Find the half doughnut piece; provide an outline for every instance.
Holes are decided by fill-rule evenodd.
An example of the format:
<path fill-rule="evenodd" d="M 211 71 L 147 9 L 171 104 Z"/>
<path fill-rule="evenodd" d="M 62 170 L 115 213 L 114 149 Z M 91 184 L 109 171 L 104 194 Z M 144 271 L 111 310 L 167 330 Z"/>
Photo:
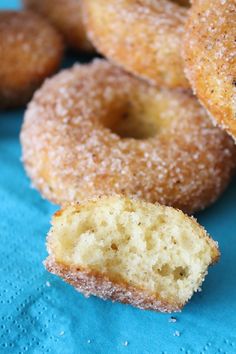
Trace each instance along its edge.
<path fill-rule="evenodd" d="M 81 205 L 69 206 L 55 214 L 49 234 L 47 244 L 49 255 L 45 263 L 48 270 L 61 277 L 86 296 L 93 295 L 103 298 L 130 304 L 143 309 L 150 309 L 165 312 L 179 311 L 201 285 L 207 273 L 208 266 L 219 259 L 219 251 L 216 243 L 208 236 L 206 232 L 194 219 L 187 216 L 180 211 L 172 208 L 116 196 L 99 198 Z"/>

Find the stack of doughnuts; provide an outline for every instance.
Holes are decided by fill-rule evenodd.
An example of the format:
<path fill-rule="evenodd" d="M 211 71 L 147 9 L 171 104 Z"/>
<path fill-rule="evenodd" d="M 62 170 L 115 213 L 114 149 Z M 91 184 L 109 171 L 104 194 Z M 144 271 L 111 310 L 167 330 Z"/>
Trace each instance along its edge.
<path fill-rule="evenodd" d="M 86 65 L 77 64 L 46 81 L 34 96 L 27 109 L 21 135 L 25 168 L 33 183 L 46 198 L 60 205 L 75 202 L 82 202 L 103 195 L 117 194 L 172 206 L 191 214 L 206 207 L 215 201 L 227 186 L 236 169 L 236 149 L 232 138 L 213 123 L 191 90 L 191 84 L 208 111 L 230 130 L 228 122 L 233 120 L 231 116 L 235 107 L 233 89 L 233 56 L 232 39 L 235 32 L 235 25 L 230 29 L 224 23 L 207 37 L 202 26 L 202 31 L 197 31 L 194 23 L 198 15 L 200 24 L 205 23 L 206 17 L 214 27 L 217 15 L 221 14 L 233 23 L 235 2 L 231 0 L 224 2 L 218 0 L 213 2 L 196 0 L 189 10 L 189 1 L 147 0 L 134 1 L 130 0 L 106 1 L 85 0 L 81 3 L 88 36 L 96 49 L 109 60 L 97 59 Z M 216 57 L 208 57 L 204 49 L 212 55 L 216 52 L 217 34 L 221 39 L 222 52 L 227 53 L 227 61 L 224 66 Z M 218 75 L 212 84 L 209 66 L 214 59 L 213 69 Z M 207 50 L 202 40 L 197 39 L 197 34 L 206 41 Z M 32 7 L 35 1 L 27 0 L 26 4 Z M 212 90 L 214 98 L 210 101 L 208 95 Z M 214 100 L 218 102 L 215 107 Z"/>
<path fill-rule="evenodd" d="M 60 276 L 85 295 L 93 295 L 132 304 L 137 307 L 162 311 L 179 311 L 201 284 L 210 265 L 218 260 L 220 254 L 217 246 L 196 222 L 171 206 L 192 214 L 207 207 L 217 199 L 228 185 L 236 169 L 236 148 L 233 140 L 222 128 L 236 137 L 235 72 L 235 0 L 195 0 L 192 6 L 186 0 L 120 0 L 48 1 L 24 0 L 26 7 L 44 16 L 51 24 L 29 48 L 38 50 L 51 47 L 45 60 L 39 63 L 26 47 L 21 76 L 9 77 L 18 84 L 11 91 L 1 84 L 9 73 L 10 64 L 6 68 L 0 84 L 0 99 L 6 104 L 25 102 L 42 79 L 54 69 L 62 47 L 60 36 L 73 48 L 95 49 L 105 57 L 84 65 L 77 64 L 46 80 L 34 95 L 26 110 L 21 136 L 24 166 L 33 183 L 45 198 L 62 206 L 62 210 L 56 213 L 47 240 L 48 257 L 44 265 L 51 272 Z M 28 40 L 25 45 L 34 42 L 38 14 L 26 12 L 9 21 L 16 32 L 22 17 L 32 16 L 21 37 Z M 22 46 L 15 39 L 12 52 L 7 51 L 9 60 Z M 7 31 L 7 24 L 2 25 L 0 15 L 0 40 Z M 1 42 L 9 49 L 12 37 L 8 35 Z M 25 65 L 27 59 L 30 74 L 25 75 Z M 52 24 L 59 31 L 60 35 L 51 29 Z M 215 125 L 215 121 L 220 122 L 220 128 Z M 19 90 L 22 85 L 26 90 Z"/>

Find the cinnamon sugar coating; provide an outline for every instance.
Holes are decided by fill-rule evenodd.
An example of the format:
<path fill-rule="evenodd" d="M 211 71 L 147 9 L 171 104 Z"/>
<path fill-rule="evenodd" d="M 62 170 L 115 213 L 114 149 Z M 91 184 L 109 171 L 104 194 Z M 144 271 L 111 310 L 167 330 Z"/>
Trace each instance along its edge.
<path fill-rule="evenodd" d="M 53 27 L 37 15 L 28 11 L 21 12 L 13 11 L 1 11 L 0 14 L 0 108 L 6 108 L 20 106 L 28 102 L 32 96 L 34 91 L 38 88 L 45 78 L 55 72 L 59 65 L 63 54 L 63 44 L 60 36 Z"/>
<path fill-rule="evenodd" d="M 193 89 L 202 104 L 208 111 L 210 115 L 221 127 L 225 129 L 236 139 L 236 42 L 236 4 L 235 0 L 195 0 L 191 9 L 189 18 L 186 27 L 184 42 L 184 54 L 186 69 L 186 74 L 189 79 Z"/>
<path fill-rule="evenodd" d="M 85 0 L 83 4 L 85 16 L 85 21 L 90 39 L 98 50 L 100 52 L 109 59 L 126 70 L 155 84 L 172 88 L 180 87 L 185 88 L 189 88 L 189 84 L 184 74 L 183 61 L 181 57 L 181 46 L 185 23 L 187 15 L 187 8 L 180 6 L 181 1 L 156 0 L 142 0 L 138 1 L 128 0 L 115 0 L 110 1 L 102 0 L 97 1 L 91 0 Z"/>
<path fill-rule="evenodd" d="M 46 81 L 41 89 L 37 91 L 26 112 L 21 135 L 25 168 L 35 187 L 39 189 L 45 197 L 54 202 L 62 205 L 68 202 L 83 201 L 100 195 L 121 194 L 176 207 L 190 213 L 204 208 L 216 200 L 228 184 L 236 166 L 236 149 L 231 138 L 225 133 L 213 125 L 195 98 L 188 94 L 165 89 L 159 89 L 125 73 L 120 69 L 103 60 L 96 60 L 89 65 L 77 65 L 60 73 L 53 78 Z"/>
<path fill-rule="evenodd" d="M 123 282 L 115 283 L 105 276 L 92 271 L 84 270 L 79 267 L 68 266 L 63 264 L 59 264 L 54 260 L 53 256 L 49 256 L 45 262 L 45 265 L 48 271 L 64 279 L 68 283 L 75 287 L 77 291 L 81 293 L 86 297 L 93 295 L 97 296 L 104 300 L 110 299 L 110 300 L 132 305 L 141 309 L 148 310 L 152 310 L 160 312 L 180 312 L 182 308 L 183 304 L 170 304 L 162 299 L 158 299 L 155 295 L 150 295 L 149 293 Z"/>
<path fill-rule="evenodd" d="M 77 50 L 89 52 L 94 51 L 93 47 L 87 36 L 85 27 L 83 23 L 83 19 L 81 7 L 81 0 L 22 0 L 26 8 L 34 11 L 46 17 L 60 32 L 63 36 L 67 44 L 71 47 Z"/>

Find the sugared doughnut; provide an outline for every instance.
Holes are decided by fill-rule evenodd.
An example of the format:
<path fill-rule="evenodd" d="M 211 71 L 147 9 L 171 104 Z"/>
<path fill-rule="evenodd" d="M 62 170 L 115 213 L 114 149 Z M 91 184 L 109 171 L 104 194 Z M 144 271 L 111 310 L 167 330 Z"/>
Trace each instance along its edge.
<path fill-rule="evenodd" d="M 19 106 L 28 102 L 32 96 L 33 92 L 38 88 L 45 78 L 52 74 L 59 67 L 63 52 L 63 43 L 61 37 L 52 26 L 43 19 L 37 15 L 28 11 L 21 12 L 13 11 L 0 11 L 0 108 L 6 108 Z"/>
<path fill-rule="evenodd" d="M 59 204 L 76 201 L 81 201 L 101 195 L 122 194 L 177 207 L 190 213 L 203 208 L 215 201 L 227 185 L 236 165 L 236 148 L 228 135 L 213 125 L 195 98 L 188 94 L 171 90 L 157 88 L 125 73 L 120 69 L 103 60 L 97 60 L 88 65 L 77 65 L 70 69 L 64 71 L 46 82 L 35 95 L 26 112 L 21 137 L 23 148 L 23 159 L 26 169 L 34 184 L 48 199 Z"/>
<path fill-rule="evenodd" d="M 168 0 L 143 0 L 139 1 L 125 0 L 101 0 L 97 1 L 91 0 L 85 0 L 83 4 L 85 19 L 89 36 L 97 49 L 104 55 L 111 60 L 128 71 L 150 81 L 155 84 L 166 86 L 172 88 L 179 87 L 188 88 L 189 84 L 184 74 L 183 63 L 181 56 L 181 44 L 187 12 L 186 8 Z"/>
<path fill-rule="evenodd" d="M 190 11 L 190 16 L 186 28 L 184 42 L 184 54 L 186 66 L 186 74 L 196 94 L 200 101 L 214 119 L 236 139 L 236 0 L 195 0 Z"/>
<path fill-rule="evenodd" d="M 25 7 L 32 10 L 37 12 L 46 17 L 61 33 L 64 37 L 67 44 L 71 47 L 77 50 L 88 51 L 95 51 L 90 41 L 88 40 L 85 28 L 83 22 L 81 6 L 81 0 L 23 0 Z"/>
<path fill-rule="evenodd" d="M 87 296 L 93 295 L 131 304 L 140 308 L 166 312 L 179 311 L 201 285 L 207 272 L 208 266 L 219 259 L 219 251 L 217 245 L 207 234 L 204 229 L 197 224 L 195 220 L 172 208 L 118 197 L 104 197 L 97 200 L 80 205 L 70 206 L 55 214 L 48 237 L 48 246 L 49 256 L 46 262 L 46 266 L 49 271 L 60 276 L 78 290 Z"/>

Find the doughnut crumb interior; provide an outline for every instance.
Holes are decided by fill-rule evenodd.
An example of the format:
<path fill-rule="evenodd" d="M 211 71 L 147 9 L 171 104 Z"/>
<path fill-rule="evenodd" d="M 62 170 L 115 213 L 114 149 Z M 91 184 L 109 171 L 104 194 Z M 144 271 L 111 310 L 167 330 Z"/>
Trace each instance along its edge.
<path fill-rule="evenodd" d="M 60 276 L 78 290 L 86 295 L 95 295 L 105 299 L 110 299 L 131 304 L 140 308 L 166 312 L 179 311 L 183 306 L 199 288 L 203 281 L 209 265 L 217 261 L 219 257 L 219 251 L 217 245 L 194 219 L 173 208 L 117 196 L 102 197 L 84 204 L 68 206 L 55 214 L 48 237 L 48 245 L 49 256 L 45 264 L 49 271 Z"/>

